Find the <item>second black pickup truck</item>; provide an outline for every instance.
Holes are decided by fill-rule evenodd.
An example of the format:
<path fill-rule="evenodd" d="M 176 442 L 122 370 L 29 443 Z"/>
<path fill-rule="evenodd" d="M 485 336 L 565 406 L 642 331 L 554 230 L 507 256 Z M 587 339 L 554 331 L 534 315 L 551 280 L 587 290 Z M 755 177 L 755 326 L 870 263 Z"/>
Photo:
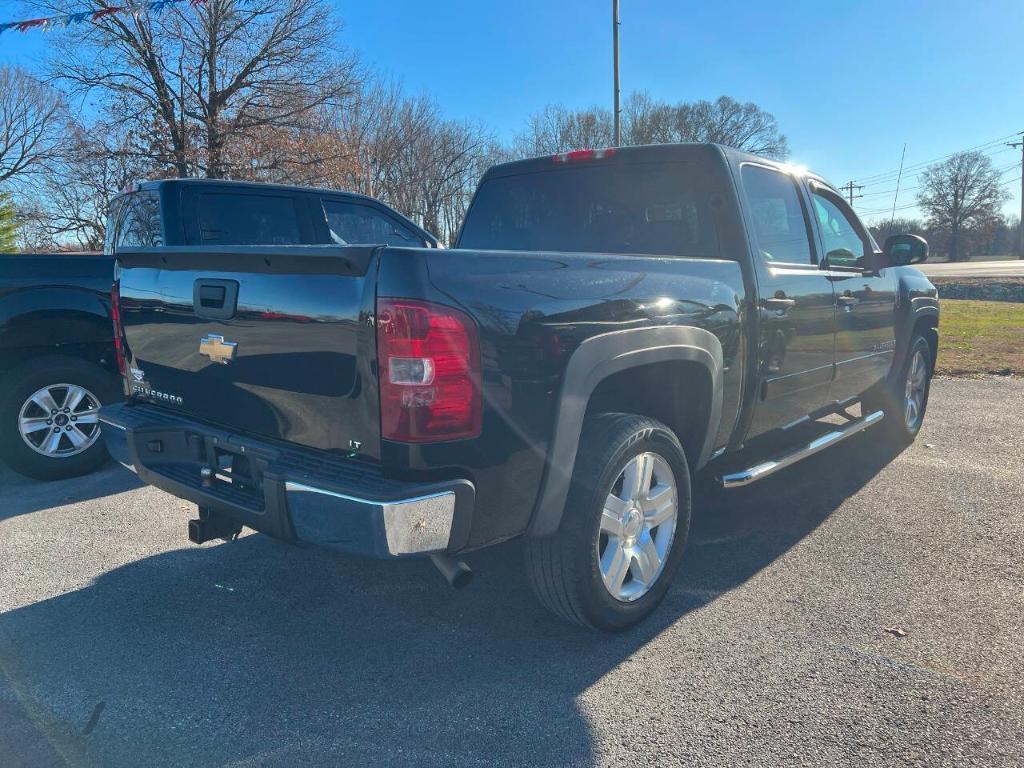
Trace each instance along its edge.
<path fill-rule="evenodd" d="M 97 419 L 99 407 L 122 399 L 110 311 L 114 249 L 144 243 L 165 246 L 341 244 L 368 243 L 437 247 L 437 239 L 381 202 L 356 194 L 310 188 L 203 179 L 176 179 L 141 184 L 133 194 L 118 198 L 112 207 L 111 223 L 120 222 L 117 237 L 108 238 L 107 253 L 0 253 L 0 456 L 21 473 L 41 479 L 56 479 L 87 473 L 107 459 Z"/>
<path fill-rule="evenodd" d="M 41 479 L 57 479 L 89 472 L 107 460 L 107 453 L 100 436 L 99 407 L 121 399 L 121 383 L 117 373 L 113 330 L 110 317 L 110 297 L 114 258 L 96 253 L 0 254 L 0 457 L 19 472 Z"/>
<path fill-rule="evenodd" d="M 628 628 L 655 609 L 683 559 L 690 517 L 692 473 L 718 466 L 725 487 L 747 485 L 874 424 L 895 441 L 910 442 L 921 427 L 938 343 L 936 290 L 911 264 L 928 255 L 923 239 L 899 235 L 880 249 L 834 187 L 815 175 L 714 145 L 675 145 L 573 152 L 496 166 L 482 178 L 455 249 L 308 246 L 168 248 L 155 230 L 131 247 L 116 246 L 115 318 L 130 400 L 100 412 L 109 447 L 145 481 L 198 504 L 200 517 L 189 525 L 193 542 L 234 536 L 243 524 L 281 539 L 381 557 L 429 554 L 453 583 L 468 575 L 457 554 L 522 535 L 530 577 L 541 602 L 570 620 L 605 630 Z M 797 443 L 808 421 L 843 414 L 846 422 Z M 174 219 L 164 209 L 154 227 Z M 729 457 L 754 457 L 737 468 Z M 128 197 L 122 210 L 146 200 Z"/>

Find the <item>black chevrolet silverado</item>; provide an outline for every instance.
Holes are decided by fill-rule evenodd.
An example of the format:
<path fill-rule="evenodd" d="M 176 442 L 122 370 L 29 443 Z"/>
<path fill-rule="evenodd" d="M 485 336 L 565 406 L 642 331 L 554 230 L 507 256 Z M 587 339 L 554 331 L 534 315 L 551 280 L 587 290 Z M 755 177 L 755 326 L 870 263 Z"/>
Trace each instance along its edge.
<path fill-rule="evenodd" d="M 632 626 L 656 608 L 684 556 L 691 511 L 691 477 L 700 470 L 728 488 L 747 485 L 869 427 L 898 443 L 914 440 L 922 422 L 938 343 L 936 289 L 910 264 L 927 257 L 927 244 L 916 236 L 894 236 L 881 251 L 838 192 L 820 177 L 715 145 L 673 145 L 572 152 L 497 166 L 484 174 L 454 250 L 388 244 L 365 246 L 163 246 L 168 226 L 196 227 L 204 209 L 170 208 L 159 185 L 126 196 L 115 229 L 115 323 L 129 400 L 100 412 L 110 450 L 147 482 L 199 505 L 188 535 L 195 542 L 235 537 L 243 525 L 287 541 L 380 557 L 429 555 L 453 584 L 469 578 L 458 553 L 523 536 L 528 571 L 540 601 L 565 618 L 608 631 Z M 302 212 L 267 201 L 261 221 L 285 232 L 301 226 Z M 812 434 L 807 426 L 838 415 Z"/>

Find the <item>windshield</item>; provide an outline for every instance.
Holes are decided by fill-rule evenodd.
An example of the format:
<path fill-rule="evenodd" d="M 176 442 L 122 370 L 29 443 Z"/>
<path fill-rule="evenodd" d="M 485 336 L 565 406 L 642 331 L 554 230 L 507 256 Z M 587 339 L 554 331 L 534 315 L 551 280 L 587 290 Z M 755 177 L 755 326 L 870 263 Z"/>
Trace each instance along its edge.
<path fill-rule="evenodd" d="M 717 257 L 718 239 L 710 209 L 708 185 L 695 175 L 687 163 L 660 163 L 656 164 L 611 164 L 561 168 L 486 180 L 480 188 L 468 214 L 459 243 L 460 248 L 646 254 L 695 257 Z"/>

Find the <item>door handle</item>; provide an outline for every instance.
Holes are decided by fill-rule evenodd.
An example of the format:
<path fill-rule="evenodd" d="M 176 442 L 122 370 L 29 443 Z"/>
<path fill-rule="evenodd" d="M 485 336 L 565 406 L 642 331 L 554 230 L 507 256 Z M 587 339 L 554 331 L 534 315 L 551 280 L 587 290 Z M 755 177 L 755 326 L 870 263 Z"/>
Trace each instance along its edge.
<path fill-rule="evenodd" d="M 200 283 L 199 288 L 199 293 L 200 305 L 205 308 L 222 309 L 224 305 L 226 294 L 226 288 L 221 285 L 208 285 Z"/>
<path fill-rule="evenodd" d="M 837 300 L 839 304 L 849 311 L 855 306 L 860 303 L 860 299 L 853 295 L 848 294 L 838 295 Z"/>
<path fill-rule="evenodd" d="M 238 282 L 233 280 L 211 279 L 198 279 L 194 281 L 193 294 L 193 310 L 196 316 L 208 319 L 229 319 L 233 317 L 236 311 L 239 286 Z"/>

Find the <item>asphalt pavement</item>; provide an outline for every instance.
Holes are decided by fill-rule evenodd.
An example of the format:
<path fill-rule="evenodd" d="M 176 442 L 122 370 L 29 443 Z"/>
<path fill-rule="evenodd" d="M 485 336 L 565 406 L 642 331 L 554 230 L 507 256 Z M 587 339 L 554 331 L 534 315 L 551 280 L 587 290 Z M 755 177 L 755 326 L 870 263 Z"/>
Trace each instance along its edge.
<path fill-rule="evenodd" d="M 992 261 L 978 261 L 943 263 L 932 263 L 926 262 L 917 266 L 926 275 L 930 277 L 958 277 L 962 278 L 983 277 L 989 278 L 998 277 L 1024 277 L 1024 260 Z"/>
<path fill-rule="evenodd" d="M 477 578 L 466 590 L 452 592 L 426 561 L 384 563 L 300 549 L 251 534 L 232 544 L 188 545 L 189 507 L 113 466 L 91 477 L 51 484 L 34 483 L 0 468 L 0 766 L 13 766 L 625 765 L 1020 766 L 1024 761 L 1024 382 L 1020 379 L 937 380 L 924 430 L 913 446 L 894 457 L 870 431 L 746 490 L 703 493 L 684 567 L 654 619 L 629 634 L 597 635 L 560 622 L 537 605 L 524 579 L 515 542 L 470 556 Z"/>

